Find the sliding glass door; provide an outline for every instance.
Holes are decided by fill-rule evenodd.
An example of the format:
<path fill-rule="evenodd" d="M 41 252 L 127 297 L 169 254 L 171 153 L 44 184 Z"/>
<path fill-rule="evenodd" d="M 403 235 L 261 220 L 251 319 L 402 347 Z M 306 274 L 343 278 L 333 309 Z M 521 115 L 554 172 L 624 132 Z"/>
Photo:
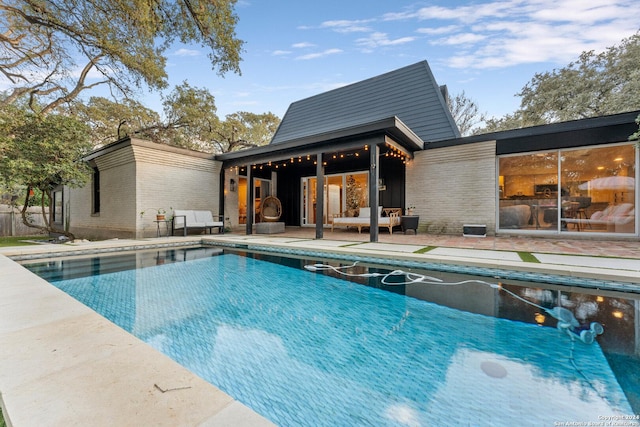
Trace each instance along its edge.
<path fill-rule="evenodd" d="M 499 198 L 499 229 L 544 230 L 559 232 L 636 233 L 637 174 L 636 165 L 636 149 L 634 144 L 624 143 L 616 145 L 590 147 L 503 156 L 499 158 L 498 192 Z"/>
<path fill-rule="evenodd" d="M 324 205 L 322 223 L 327 226 L 331 224 L 335 215 L 357 216 L 358 208 L 368 206 L 368 172 L 353 172 L 355 173 L 335 174 L 325 176 L 323 185 L 324 199 Z M 302 179 L 302 205 L 301 210 L 302 218 L 301 225 L 316 225 L 317 189 L 317 179 L 314 177 L 306 177 Z"/>

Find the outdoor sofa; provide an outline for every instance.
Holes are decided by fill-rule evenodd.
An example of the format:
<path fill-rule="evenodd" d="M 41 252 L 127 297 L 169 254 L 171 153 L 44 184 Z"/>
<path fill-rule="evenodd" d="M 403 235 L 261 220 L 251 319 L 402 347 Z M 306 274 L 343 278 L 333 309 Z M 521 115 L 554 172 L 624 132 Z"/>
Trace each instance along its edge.
<path fill-rule="evenodd" d="M 219 220 L 214 220 L 211 211 L 201 210 L 174 210 L 174 214 L 172 222 L 172 236 L 176 229 L 183 229 L 184 236 L 187 236 L 187 229 L 200 228 L 204 230 L 209 230 L 209 234 L 212 234 L 212 229 L 217 227 L 219 229 L 219 233 L 224 233 L 224 226 L 223 217 L 219 216 Z"/>
<path fill-rule="evenodd" d="M 347 212 L 334 215 L 331 230 L 333 231 L 335 226 L 352 227 L 356 227 L 360 234 L 363 227 L 370 227 L 370 207 L 360 207 L 358 211 L 358 216 L 347 216 Z M 393 227 L 401 225 L 401 219 L 400 217 L 402 210 L 401 208 L 384 208 L 381 206 L 378 207 L 378 227 L 387 227 L 391 235 Z"/>

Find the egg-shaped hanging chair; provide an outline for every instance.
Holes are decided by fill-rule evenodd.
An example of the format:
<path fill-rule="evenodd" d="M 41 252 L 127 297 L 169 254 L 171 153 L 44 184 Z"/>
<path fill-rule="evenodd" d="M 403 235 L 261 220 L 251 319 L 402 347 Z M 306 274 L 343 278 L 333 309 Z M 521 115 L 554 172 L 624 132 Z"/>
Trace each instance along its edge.
<path fill-rule="evenodd" d="M 280 200 L 274 196 L 267 196 L 263 201 L 261 205 L 260 215 L 262 222 L 276 222 L 280 219 L 282 212 L 282 208 Z"/>

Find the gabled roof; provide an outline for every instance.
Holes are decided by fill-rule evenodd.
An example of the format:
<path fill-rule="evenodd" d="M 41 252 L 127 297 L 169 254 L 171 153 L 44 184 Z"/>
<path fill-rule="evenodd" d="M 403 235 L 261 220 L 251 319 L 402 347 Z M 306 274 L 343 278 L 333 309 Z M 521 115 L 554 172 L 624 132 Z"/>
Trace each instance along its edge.
<path fill-rule="evenodd" d="M 424 141 L 434 141 L 459 137 L 459 132 L 426 60 L 365 80 L 292 103 L 289 107 L 271 142 L 274 145 L 315 135 L 329 133 L 339 129 L 349 128 L 396 116 L 420 138 Z"/>

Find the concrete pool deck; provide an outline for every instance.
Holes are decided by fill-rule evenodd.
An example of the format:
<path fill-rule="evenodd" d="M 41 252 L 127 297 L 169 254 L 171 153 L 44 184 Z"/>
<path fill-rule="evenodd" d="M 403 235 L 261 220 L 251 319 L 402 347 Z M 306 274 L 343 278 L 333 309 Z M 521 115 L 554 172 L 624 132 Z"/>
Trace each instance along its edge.
<path fill-rule="evenodd" d="M 84 243 L 35 245 L 0 249 L 0 403 L 9 426 L 75 425 L 167 425 L 266 426 L 272 423 L 123 330 L 16 263 L 13 259 L 25 259 L 195 245 L 204 241 L 250 248 L 273 247 L 289 250 L 324 252 L 328 254 L 363 255 L 378 258 L 470 265 L 482 267 L 609 280 L 627 284 L 632 291 L 640 292 L 640 245 L 637 241 L 576 241 L 536 239 L 509 240 L 431 236 L 382 236 L 379 243 L 368 243 L 368 237 L 351 233 L 325 233 L 325 240 L 314 240 L 310 230 L 288 230 L 286 234 L 249 236 L 237 234 L 157 238 L 141 240 L 114 240 Z M 518 252 L 530 252 L 539 262 L 524 262 Z M 617 255 L 622 247 L 625 256 Z"/>

